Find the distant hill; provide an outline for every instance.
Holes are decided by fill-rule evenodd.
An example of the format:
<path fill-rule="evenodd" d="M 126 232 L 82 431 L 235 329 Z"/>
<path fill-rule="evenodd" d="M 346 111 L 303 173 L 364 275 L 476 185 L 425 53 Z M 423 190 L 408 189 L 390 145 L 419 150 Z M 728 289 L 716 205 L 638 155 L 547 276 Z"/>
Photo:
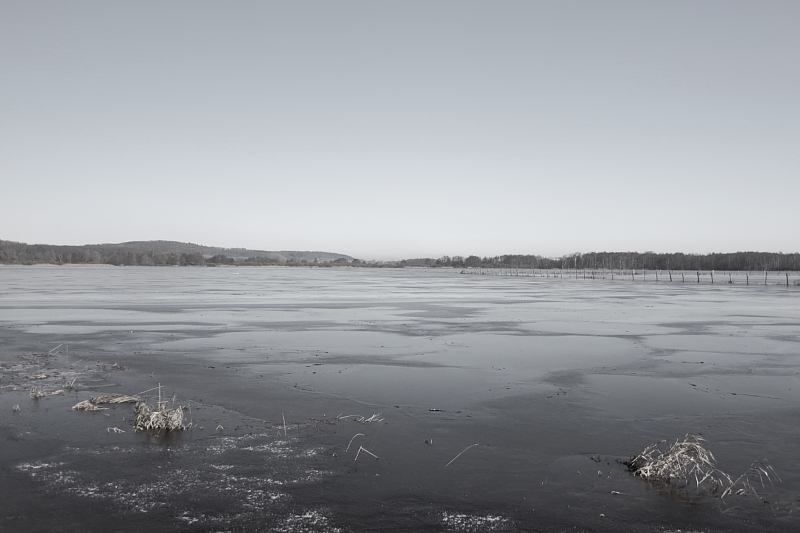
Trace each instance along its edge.
<path fill-rule="evenodd" d="M 140 241 L 72 246 L 67 245 L 30 244 L 0 240 L 0 264 L 98 264 L 156 266 L 167 265 L 196 266 L 207 264 L 214 266 L 229 264 L 252 265 L 301 265 L 311 263 L 330 266 L 334 264 L 352 264 L 353 258 L 347 255 L 327 252 L 311 251 L 270 251 L 215 247 L 172 241 Z"/>
<path fill-rule="evenodd" d="M 116 244 L 109 244 L 87 245 L 86 247 L 92 249 L 101 249 L 124 251 L 138 251 L 155 252 L 164 254 L 173 252 L 186 254 L 199 253 L 207 257 L 222 255 L 233 258 L 243 258 L 260 257 L 274 259 L 282 262 L 294 259 L 300 261 L 305 260 L 309 262 L 318 261 L 334 261 L 338 259 L 353 260 L 351 256 L 336 253 L 316 251 L 276 251 L 254 250 L 243 248 L 225 248 L 173 241 L 155 240 L 157 241 L 133 241 Z"/>

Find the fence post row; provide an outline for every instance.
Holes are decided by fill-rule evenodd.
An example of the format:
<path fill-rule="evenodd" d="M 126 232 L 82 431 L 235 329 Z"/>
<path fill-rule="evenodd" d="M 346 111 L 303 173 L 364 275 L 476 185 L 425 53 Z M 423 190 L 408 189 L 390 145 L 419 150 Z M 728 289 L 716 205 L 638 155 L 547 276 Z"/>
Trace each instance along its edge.
<path fill-rule="evenodd" d="M 489 275 L 512 276 L 537 277 L 537 269 L 521 269 L 516 268 L 506 269 L 489 268 L 485 269 L 482 267 L 464 267 L 460 273 L 465 274 Z M 610 272 L 610 280 L 615 280 L 614 273 L 614 269 L 601 269 L 602 279 L 606 280 L 606 275 Z M 552 273 L 554 278 L 563 278 L 564 269 L 554 270 Z M 599 273 L 594 270 L 589 270 L 589 279 L 600 279 Z M 787 287 L 791 285 L 790 275 L 789 271 L 784 271 L 785 283 Z M 539 272 L 538 277 L 550 277 L 551 271 L 542 269 Z M 635 268 L 630 270 L 631 280 L 635 281 L 636 272 Z M 711 284 L 714 284 L 714 270 L 709 271 Z M 727 284 L 734 284 L 731 271 L 728 271 L 729 280 Z M 749 285 L 750 272 L 745 272 L 746 285 Z M 673 270 L 668 270 L 669 281 L 673 282 Z M 764 285 L 768 285 L 768 271 L 765 271 Z M 655 272 L 655 281 L 659 283 L 659 272 L 656 268 Z M 697 283 L 701 282 L 699 269 L 696 273 Z M 685 283 L 685 272 L 681 270 L 681 281 Z M 646 281 L 646 270 L 642 270 L 642 275 L 643 281 Z M 574 269 L 575 279 L 579 279 L 579 271 Z M 585 269 L 582 271 L 584 280 L 587 279 L 587 273 Z M 567 268 L 568 279 L 574 271 Z M 624 274 L 624 270 L 620 269 L 620 274 Z M 800 285 L 800 281 L 796 281 L 796 285 Z M 779 281 L 776 285 L 782 285 Z"/>

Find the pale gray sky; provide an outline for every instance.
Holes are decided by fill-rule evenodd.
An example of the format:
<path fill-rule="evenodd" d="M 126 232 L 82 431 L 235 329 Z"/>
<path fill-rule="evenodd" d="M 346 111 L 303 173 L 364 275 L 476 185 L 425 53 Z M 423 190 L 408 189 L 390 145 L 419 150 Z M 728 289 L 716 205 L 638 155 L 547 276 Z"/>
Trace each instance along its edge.
<path fill-rule="evenodd" d="M 576 251 L 800 251 L 797 207 L 800 203 L 800 2 L 639 2 L 443 2 L 30 2 L 0 1 L 0 238 L 57 245 L 160 239 L 265 249 L 325 250 L 376 259 L 463 254 L 533 253 L 554 256 Z"/>

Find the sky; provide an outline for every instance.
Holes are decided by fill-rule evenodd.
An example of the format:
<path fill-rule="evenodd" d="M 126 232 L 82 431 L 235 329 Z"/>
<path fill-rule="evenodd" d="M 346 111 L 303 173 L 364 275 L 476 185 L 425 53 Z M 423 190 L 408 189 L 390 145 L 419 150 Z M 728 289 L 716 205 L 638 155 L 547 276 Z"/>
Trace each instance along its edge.
<path fill-rule="evenodd" d="M 80 244 L 164 239 L 218 246 L 273 250 L 322 250 L 368 259 L 513 254 L 559 255 L 589 251 L 730 252 L 746 250 L 800 252 L 800 30 L 800 1 L 540 2 L 403 1 L 271 2 L 26 2 L 0 1 L 0 239 L 33 243 Z"/>

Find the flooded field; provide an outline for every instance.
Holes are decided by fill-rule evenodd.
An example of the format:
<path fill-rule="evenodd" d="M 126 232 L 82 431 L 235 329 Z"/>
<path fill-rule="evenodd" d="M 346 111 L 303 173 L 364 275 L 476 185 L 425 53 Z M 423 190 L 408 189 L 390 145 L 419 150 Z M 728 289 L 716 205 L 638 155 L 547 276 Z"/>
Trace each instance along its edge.
<path fill-rule="evenodd" d="M 725 275 L 722 283 L 679 283 L 653 279 L 463 275 L 457 270 L 401 269 L 0 267 L 0 487 L 0 519 L 3 531 L 365 531 L 796 531 L 800 525 L 800 285 L 757 284 L 741 275 Z M 736 479 L 756 460 L 766 460 L 778 474 L 746 495 L 722 496 L 708 487 L 675 490 L 634 477 L 623 463 L 657 441 L 682 439 L 687 433 L 703 437 L 719 468 Z M 140 394 L 161 384 L 164 397 L 174 398 L 191 427 L 175 434 L 155 435 L 132 430 L 132 404 L 109 404 L 104 411 L 78 412 L 70 407 L 99 394 Z M 31 398 L 33 386 L 45 396 Z"/>

